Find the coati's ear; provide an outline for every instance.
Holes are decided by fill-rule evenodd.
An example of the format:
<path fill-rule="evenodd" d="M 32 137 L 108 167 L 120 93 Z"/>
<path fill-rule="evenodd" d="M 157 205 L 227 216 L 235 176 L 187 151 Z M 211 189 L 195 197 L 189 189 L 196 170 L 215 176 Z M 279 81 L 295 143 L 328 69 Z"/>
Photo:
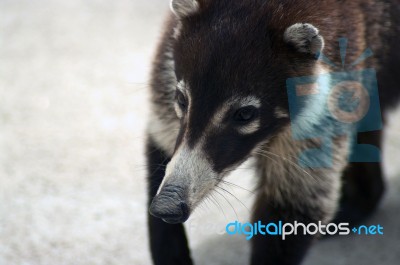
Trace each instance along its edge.
<path fill-rule="evenodd" d="M 196 13 L 200 11 L 200 4 L 199 0 L 171 0 L 170 6 L 172 11 L 177 17 L 182 18 L 187 17 Z"/>
<path fill-rule="evenodd" d="M 319 34 L 319 30 L 311 24 L 305 23 L 297 23 L 287 28 L 284 34 L 284 38 L 285 42 L 291 45 L 295 48 L 300 52 L 310 54 L 317 55 L 321 53 L 324 47 L 324 41 L 323 37 Z"/>

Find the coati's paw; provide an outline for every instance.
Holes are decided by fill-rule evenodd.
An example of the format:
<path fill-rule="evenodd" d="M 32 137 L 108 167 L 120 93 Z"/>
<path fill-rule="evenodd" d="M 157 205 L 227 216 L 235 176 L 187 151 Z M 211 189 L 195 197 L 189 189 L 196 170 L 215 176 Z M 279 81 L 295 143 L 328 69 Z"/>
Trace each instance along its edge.
<path fill-rule="evenodd" d="M 319 30 L 311 24 L 305 23 L 297 23 L 287 28 L 284 34 L 284 40 L 295 48 L 300 52 L 310 54 L 314 54 L 312 55 L 319 54 L 323 50 L 324 46 L 324 41 L 323 37 L 319 34 Z"/>

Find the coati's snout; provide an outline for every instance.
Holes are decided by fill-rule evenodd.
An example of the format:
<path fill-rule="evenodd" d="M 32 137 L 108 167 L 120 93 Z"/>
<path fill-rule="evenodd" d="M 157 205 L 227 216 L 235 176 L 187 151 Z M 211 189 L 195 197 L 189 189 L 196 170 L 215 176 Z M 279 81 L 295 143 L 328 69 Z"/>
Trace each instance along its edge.
<path fill-rule="evenodd" d="M 149 210 L 152 215 L 156 217 L 164 220 L 165 222 L 173 224 L 185 222 L 189 217 L 189 208 L 186 202 L 187 198 L 186 194 L 187 192 L 181 187 L 173 185 L 170 185 L 163 188 L 162 192 L 157 195 L 153 200 Z"/>
<path fill-rule="evenodd" d="M 159 188 L 157 193 L 152 202 L 149 210 L 152 215 L 172 224 L 181 223 L 185 222 L 196 207 L 215 187 L 218 183 L 218 175 L 213 170 L 211 165 L 202 152 L 195 148 L 189 148 L 184 142 L 177 150 L 167 166 L 165 176 Z"/>

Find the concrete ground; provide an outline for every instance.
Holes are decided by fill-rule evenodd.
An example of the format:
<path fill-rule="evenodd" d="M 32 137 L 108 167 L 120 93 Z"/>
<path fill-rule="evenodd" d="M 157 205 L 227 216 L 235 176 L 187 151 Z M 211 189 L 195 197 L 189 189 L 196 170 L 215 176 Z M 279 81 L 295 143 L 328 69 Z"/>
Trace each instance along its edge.
<path fill-rule="evenodd" d="M 146 229 L 144 139 L 144 132 L 147 115 L 147 83 L 151 60 L 168 5 L 168 0 L 137 1 L 125 0 L 114 1 L 98 0 L 71 1 L 57 0 L 0 0 L 0 265 L 121 265 L 125 264 L 150 265 Z M 318 265 L 341 265 L 348 264 L 377 265 L 395 265 L 400 261 L 400 149 L 399 126 L 400 111 L 390 117 L 391 125 L 388 129 L 384 153 L 388 185 L 388 191 L 380 209 L 368 223 L 384 225 L 384 236 L 347 236 L 318 242 L 303 264 Z M 227 223 L 236 219 L 247 220 L 248 210 L 233 198 L 226 197 L 236 210 L 238 217 L 223 198 L 217 198 L 224 209 L 224 213 L 210 203 L 205 204 L 186 224 L 196 264 L 219 265 L 244 265 L 248 259 L 249 247 L 243 237 L 230 237 L 219 233 Z M 230 178 L 241 186 L 251 187 L 251 172 L 246 165 Z M 234 194 L 247 205 L 251 204 L 252 194 L 240 189 L 233 189 Z"/>

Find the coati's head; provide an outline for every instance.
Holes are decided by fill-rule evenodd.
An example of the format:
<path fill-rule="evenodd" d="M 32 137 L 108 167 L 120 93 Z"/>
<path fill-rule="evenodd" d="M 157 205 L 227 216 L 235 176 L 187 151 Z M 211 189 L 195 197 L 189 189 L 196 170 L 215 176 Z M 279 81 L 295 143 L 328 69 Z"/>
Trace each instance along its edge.
<path fill-rule="evenodd" d="M 175 109 L 181 123 L 180 131 L 173 156 L 166 169 L 166 175 L 150 208 L 151 213 L 169 223 L 180 223 L 186 221 L 192 211 L 219 183 L 228 173 L 246 160 L 258 146 L 262 145 L 289 123 L 288 100 L 286 90 L 286 80 L 291 77 L 312 75 L 316 69 L 316 56 L 323 48 L 324 42 L 317 28 L 305 21 L 296 21 L 296 15 L 289 19 L 279 1 L 273 6 L 273 1 L 244 0 L 240 1 L 222 0 L 172 0 L 171 8 L 177 18 L 173 48 L 177 83 Z"/>

